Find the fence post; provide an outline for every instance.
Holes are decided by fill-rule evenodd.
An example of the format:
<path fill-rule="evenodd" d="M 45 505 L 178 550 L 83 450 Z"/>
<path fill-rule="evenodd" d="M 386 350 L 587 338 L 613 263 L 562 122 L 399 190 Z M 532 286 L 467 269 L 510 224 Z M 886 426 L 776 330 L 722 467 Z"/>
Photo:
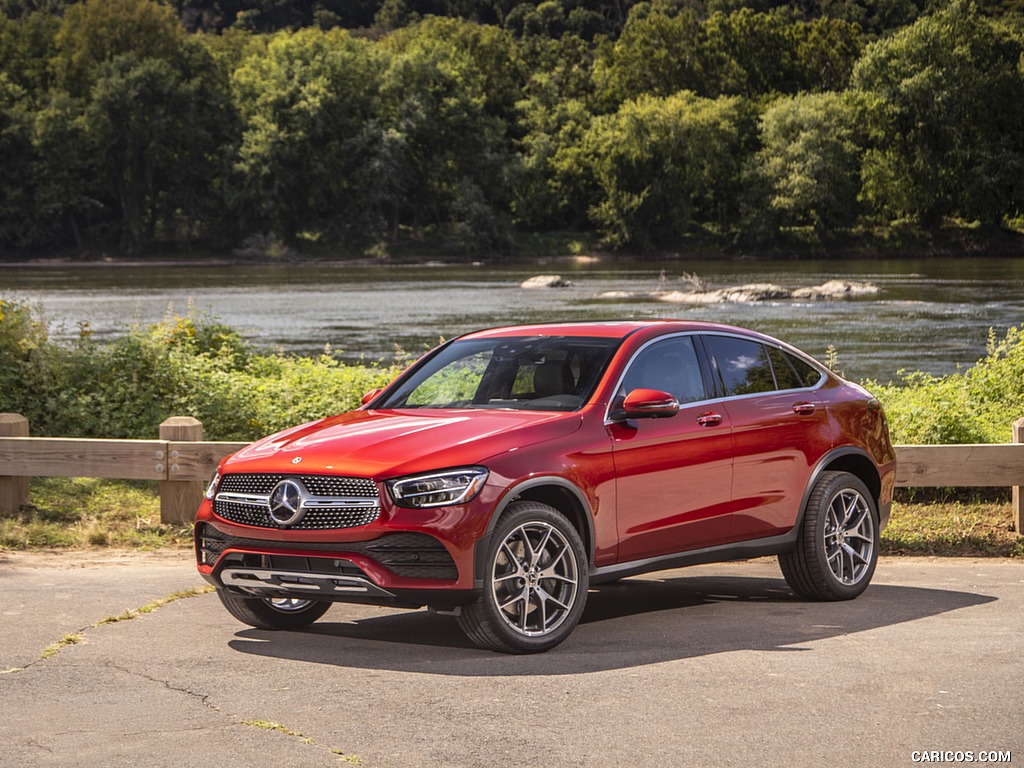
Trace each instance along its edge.
<path fill-rule="evenodd" d="M 185 481 L 169 479 L 160 481 L 161 522 L 175 524 L 187 523 L 192 520 L 201 502 L 205 487 L 204 481 Z M 165 420 L 159 427 L 159 439 L 176 442 L 191 441 L 201 441 L 203 437 L 203 424 L 193 417 L 174 416 Z M 175 451 L 165 457 L 168 478 L 172 478 L 177 470 Z"/>
<path fill-rule="evenodd" d="M 28 495 L 29 477 L 0 476 L 0 516 L 11 516 L 17 513 L 22 506 L 28 503 Z M 27 419 L 19 414 L 7 413 L 0 413 L 0 437 L 29 437 L 29 423 Z"/>
<path fill-rule="evenodd" d="M 1024 530 L 1022 530 L 1022 521 L 1024 521 L 1024 498 L 1022 498 L 1022 486 L 1012 486 L 1012 497 L 1014 521 L 1014 529 L 1018 536 L 1024 535 Z M 1013 443 L 1024 443 L 1024 417 L 1016 421 L 1013 425 Z"/>

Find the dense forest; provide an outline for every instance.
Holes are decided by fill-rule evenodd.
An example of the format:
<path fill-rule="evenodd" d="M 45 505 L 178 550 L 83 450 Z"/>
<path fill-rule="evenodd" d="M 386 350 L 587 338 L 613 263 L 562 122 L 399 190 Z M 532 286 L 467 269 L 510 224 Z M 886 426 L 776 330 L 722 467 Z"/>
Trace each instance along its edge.
<path fill-rule="evenodd" d="M 318 251 L 385 254 L 398 242 L 437 242 L 453 252 L 506 254 L 528 233 L 581 232 L 630 251 L 675 248 L 688 241 L 754 248 L 930 236 L 956 231 L 984 242 L 1024 230 L 1024 3 L 959 0 L 547 0 L 172 0 L 0 0 L 0 257 L 42 252 L 147 254 L 161 248 L 249 249 L 255 253 Z"/>

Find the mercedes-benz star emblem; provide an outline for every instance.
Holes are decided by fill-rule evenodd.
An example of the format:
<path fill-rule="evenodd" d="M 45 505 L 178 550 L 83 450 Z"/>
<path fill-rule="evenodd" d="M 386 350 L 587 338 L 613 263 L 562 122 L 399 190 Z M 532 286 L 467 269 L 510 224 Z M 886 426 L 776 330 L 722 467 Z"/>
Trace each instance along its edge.
<path fill-rule="evenodd" d="M 269 499 L 269 513 L 272 520 L 282 527 L 289 527 L 299 522 L 305 514 L 304 502 L 306 494 L 302 486 L 298 481 L 287 479 L 278 483 L 271 492 Z"/>

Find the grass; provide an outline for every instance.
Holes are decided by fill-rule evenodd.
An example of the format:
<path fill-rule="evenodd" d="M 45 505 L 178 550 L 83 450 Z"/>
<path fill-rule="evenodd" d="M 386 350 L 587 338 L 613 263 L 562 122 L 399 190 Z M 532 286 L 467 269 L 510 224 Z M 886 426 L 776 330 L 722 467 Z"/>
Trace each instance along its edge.
<path fill-rule="evenodd" d="M 302 733 L 291 729 L 277 722 L 258 719 L 240 721 L 240 724 L 244 725 L 278 732 L 288 736 L 297 738 L 303 743 L 313 745 L 317 743 L 313 738 L 307 737 Z M 353 765 L 360 765 L 363 761 L 361 757 L 336 748 L 330 748 L 331 753 L 339 757 L 341 761 Z"/>
<path fill-rule="evenodd" d="M 65 647 L 76 644 L 84 640 L 84 634 L 80 633 L 69 633 L 63 635 L 61 639 L 47 646 L 42 652 L 40 658 L 44 660 L 53 656 Z"/>
<path fill-rule="evenodd" d="M 200 587 L 190 587 L 173 593 L 164 597 L 155 599 L 137 609 L 127 609 L 122 613 L 115 616 L 108 616 L 93 625 L 95 627 L 134 619 L 141 615 L 150 613 L 161 607 L 177 600 L 198 596 L 214 591 L 212 584 Z"/>
<path fill-rule="evenodd" d="M 0 518 L 0 549 L 81 548 L 113 547 L 151 550 L 166 547 L 182 548 L 192 546 L 192 525 L 172 526 L 161 523 L 157 482 L 110 480 L 90 478 L 33 478 L 30 483 L 30 503 L 12 518 Z"/>
<path fill-rule="evenodd" d="M 948 501 L 921 503 L 895 502 L 888 527 L 881 535 L 881 553 L 888 555 L 912 555 L 982 557 L 1024 557 L 1024 538 L 1013 530 L 1012 509 L 1008 503 Z"/>
<path fill-rule="evenodd" d="M 192 526 L 171 526 L 160 523 L 158 489 L 156 483 L 77 478 L 40 478 L 32 480 L 30 491 L 31 504 L 15 517 L 0 519 L 0 549 L 24 550 L 53 548 L 92 549 L 109 547 L 148 550 L 163 548 L 188 548 L 192 546 Z M 1013 529 L 1010 503 L 979 500 L 896 501 L 889 524 L 881 538 L 881 553 L 888 555 L 966 556 L 977 557 L 1024 557 L 1024 539 Z M 160 606 L 144 606 L 133 613 L 143 613 Z"/>

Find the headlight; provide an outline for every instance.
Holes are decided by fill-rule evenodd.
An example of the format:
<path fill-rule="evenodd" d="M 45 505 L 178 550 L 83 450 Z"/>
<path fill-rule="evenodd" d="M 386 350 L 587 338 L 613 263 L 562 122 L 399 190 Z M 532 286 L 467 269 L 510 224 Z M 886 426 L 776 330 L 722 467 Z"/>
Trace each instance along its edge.
<path fill-rule="evenodd" d="M 214 476 L 205 492 L 204 497 L 208 500 L 213 500 L 219 484 L 220 478 L 219 471 Z"/>
<path fill-rule="evenodd" d="M 489 473 L 485 467 L 468 467 L 460 469 L 450 470 L 392 480 L 387 482 L 387 486 L 393 499 L 397 505 L 410 508 L 425 508 L 445 506 L 465 503 L 473 499 L 484 485 Z"/>

